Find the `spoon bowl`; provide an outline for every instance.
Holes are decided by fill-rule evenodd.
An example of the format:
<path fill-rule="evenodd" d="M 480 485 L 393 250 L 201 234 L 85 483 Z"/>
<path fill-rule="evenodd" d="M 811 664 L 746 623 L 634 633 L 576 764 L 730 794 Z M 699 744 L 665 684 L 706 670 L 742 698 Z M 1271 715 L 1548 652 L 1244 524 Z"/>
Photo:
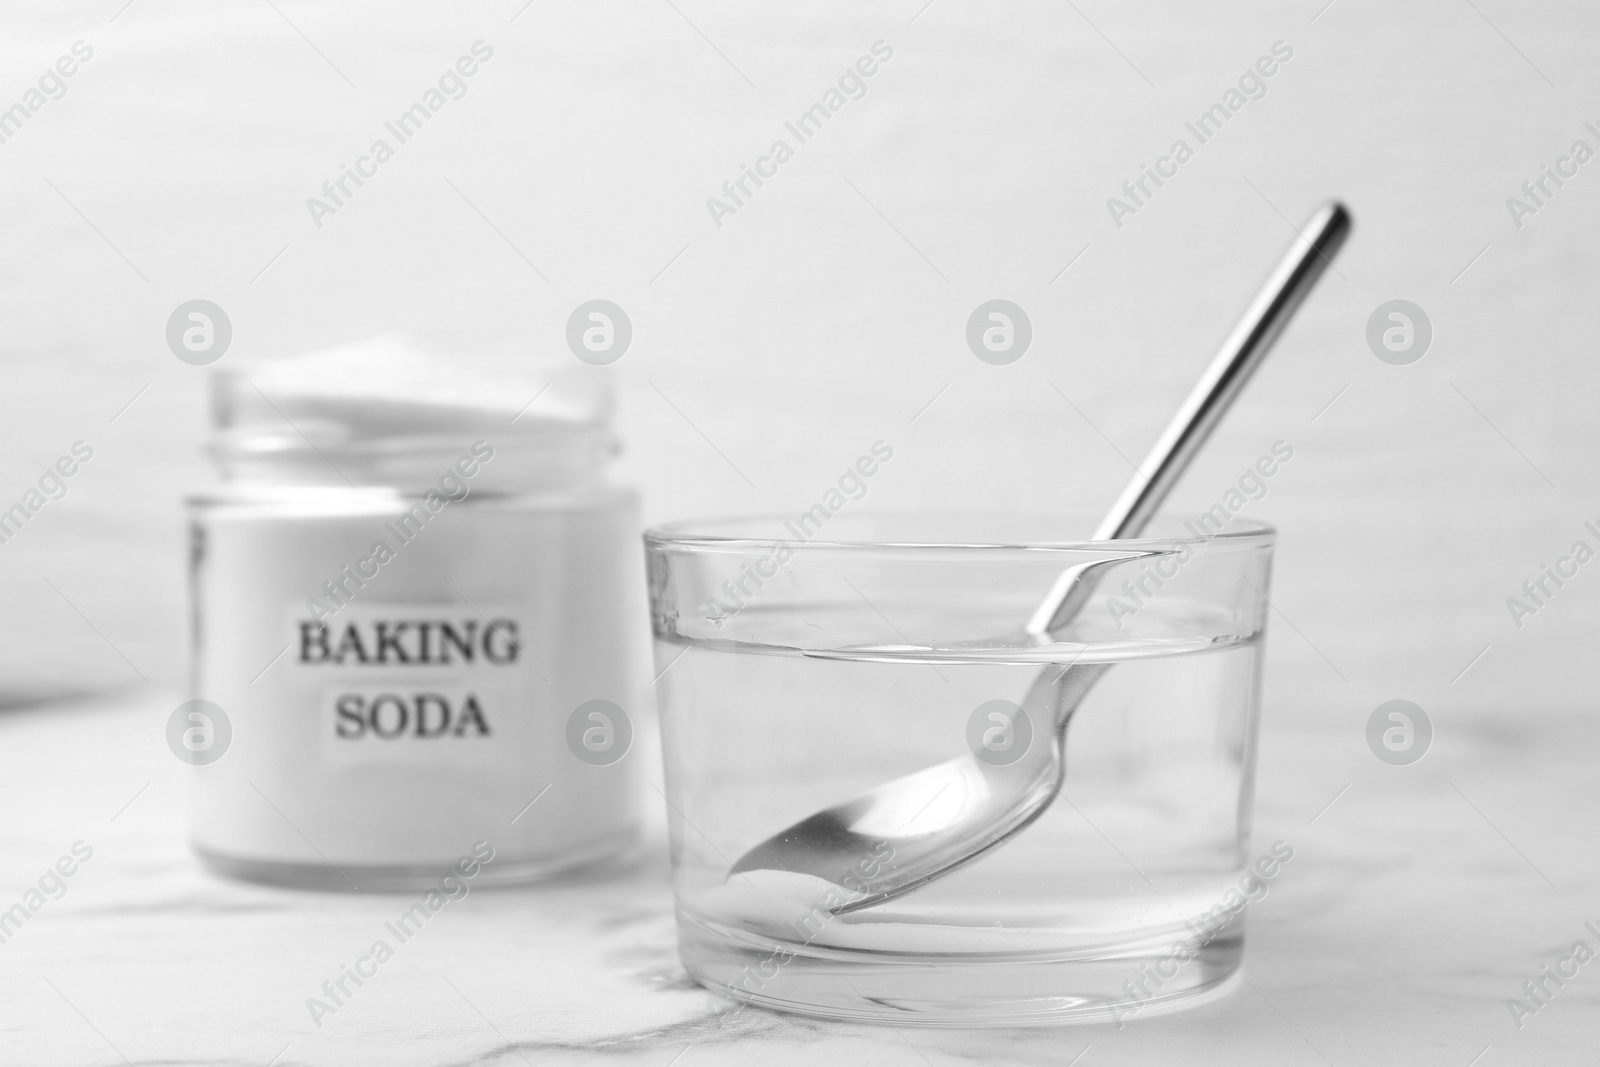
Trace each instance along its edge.
<path fill-rule="evenodd" d="M 851 800 L 813 814 L 750 850 L 730 870 L 729 877 L 761 870 L 784 871 L 820 879 L 847 892 L 847 903 L 830 909 L 840 913 L 867 907 L 911 890 L 981 856 L 1042 815 L 1062 786 L 1065 726 L 1078 704 L 1110 664 L 1051 665 L 1040 671 L 1020 707 L 1031 723 L 1043 724 L 1020 759 L 1001 765 L 964 755 L 888 782 Z"/>

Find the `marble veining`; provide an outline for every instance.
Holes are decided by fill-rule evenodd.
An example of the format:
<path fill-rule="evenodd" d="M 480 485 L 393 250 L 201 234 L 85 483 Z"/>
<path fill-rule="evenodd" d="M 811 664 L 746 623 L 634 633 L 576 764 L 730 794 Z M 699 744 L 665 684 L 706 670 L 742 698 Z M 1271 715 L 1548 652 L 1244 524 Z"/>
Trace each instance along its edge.
<path fill-rule="evenodd" d="M 1599 801 L 1591 777 L 1600 729 L 1591 719 L 1553 717 L 1531 726 L 1466 722 L 1442 730 L 1439 750 L 1410 768 L 1384 766 L 1335 729 L 1276 732 L 1269 714 L 1263 739 L 1255 839 L 1291 839 L 1298 857 L 1250 914 L 1244 980 L 1225 998 L 1193 1010 L 1114 1025 L 975 1031 L 832 1024 L 730 1003 L 697 987 L 678 965 L 660 819 L 640 860 L 624 871 L 537 887 L 475 890 L 409 939 L 335 1014 L 314 1025 L 305 1001 L 378 936 L 407 898 L 300 892 L 233 882 L 208 873 L 190 855 L 183 835 L 184 769 L 165 749 L 160 726 L 175 697 L 16 711 L 0 717 L 0 794 L 8 817 L 0 831 L 0 907 L 9 907 L 73 841 L 95 849 L 59 899 L 49 900 L 0 947 L 0 1063 L 111 1067 L 119 1064 L 406 1065 L 842 1063 L 1269 1063 L 1548 1064 L 1589 1062 L 1600 1033 L 1600 972 L 1582 971 L 1518 1030 L 1505 1001 L 1600 918 L 1600 883 L 1590 851 Z"/>

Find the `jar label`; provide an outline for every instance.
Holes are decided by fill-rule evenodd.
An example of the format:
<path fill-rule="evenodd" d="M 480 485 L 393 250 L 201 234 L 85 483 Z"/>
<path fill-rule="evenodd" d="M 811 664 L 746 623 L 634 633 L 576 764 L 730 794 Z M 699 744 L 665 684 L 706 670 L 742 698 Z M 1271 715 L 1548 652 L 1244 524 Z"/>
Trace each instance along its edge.
<path fill-rule="evenodd" d="M 291 612 L 290 670 L 320 691 L 318 726 L 321 753 L 332 763 L 459 763 L 473 765 L 510 758 L 526 750 L 531 714 L 528 681 L 534 670 L 522 655 L 528 612 L 515 608 L 458 609 L 452 604 L 347 604 L 336 614 L 318 620 L 307 616 L 302 605 Z"/>

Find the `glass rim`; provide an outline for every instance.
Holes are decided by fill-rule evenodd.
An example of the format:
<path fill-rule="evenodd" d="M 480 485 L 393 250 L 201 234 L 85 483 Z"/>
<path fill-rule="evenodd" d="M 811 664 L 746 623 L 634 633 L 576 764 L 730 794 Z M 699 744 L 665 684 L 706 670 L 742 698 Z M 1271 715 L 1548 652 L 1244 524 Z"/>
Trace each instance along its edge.
<path fill-rule="evenodd" d="M 1108 546 L 1157 550 L 1199 542 L 1221 541 L 1244 545 L 1274 545 L 1278 529 L 1263 520 L 1229 518 L 1229 528 L 1215 533 L 1180 534 L 1119 539 L 949 538 L 909 539 L 763 536 L 752 530 L 738 532 L 740 527 L 779 527 L 794 517 L 771 514 L 755 514 L 713 519 L 690 519 L 652 525 L 642 533 L 647 548 L 734 552 L 767 548 L 780 541 L 798 548 L 852 551 L 880 549 L 903 550 L 927 550 L 1104 552 Z M 911 521 L 923 520 L 970 521 L 975 513 L 950 511 L 866 512 L 850 515 L 851 522 L 866 520 Z M 982 513 L 984 519 L 1039 520 L 1086 519 L 1086 515 L 1070 513 L 1026 512 Z M 1181 520 L 1182 514 L 1159 513 L 1151 524 Z M 1194 517 L 1188 518 L 1191 530 Z"/>

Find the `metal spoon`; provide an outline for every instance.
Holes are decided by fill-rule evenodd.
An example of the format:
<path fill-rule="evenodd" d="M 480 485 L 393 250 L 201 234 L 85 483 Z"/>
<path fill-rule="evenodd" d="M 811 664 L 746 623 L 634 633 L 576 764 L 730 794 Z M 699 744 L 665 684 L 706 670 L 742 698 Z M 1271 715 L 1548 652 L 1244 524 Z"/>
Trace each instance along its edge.
<path fill-rule="evenodd" d="M 1041 815 L 1059 792 L 1065 770 L 1064 735 L 1070 717 L 1109 664 L 1068 664 L 1044 667 L 1030 688 L 1021 708 L 1036 727 L 1030 749 L 1018 760 L 1000 767 L 966 755 L 895 780 L 844 803 L 813 814 L 754 847 L 731 867 L 728 878 L 764 870 L 811 876 L 838 888 L 818 907 L 836 913 L 859 909 L 896 897 L 955 870 L 1009 839 Z M 1094 541 L 1136 538 L 1273 344 L 1351 230 L 1350 216 L 1341 204 L 1331 201 L 1315 213 L 1236 326 L 1095 533 Z M 1020 644 L 1046 644 L 1073 619 L 1088 598 L 1104 568 L 1133 556 L 1121 555 L 1065 569 L 1029 621 Z"/>

